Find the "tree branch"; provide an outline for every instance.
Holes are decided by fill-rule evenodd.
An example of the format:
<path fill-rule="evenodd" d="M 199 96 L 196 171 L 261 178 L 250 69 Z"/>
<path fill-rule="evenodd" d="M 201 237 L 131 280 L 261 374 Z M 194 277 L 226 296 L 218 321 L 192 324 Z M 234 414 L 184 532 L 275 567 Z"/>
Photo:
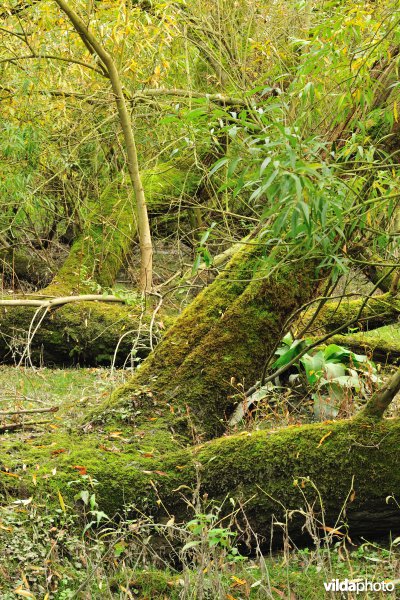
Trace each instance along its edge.
<path fill-rule="evenodd" d="M 104 296 L 96 294 L 91 295 L 69 296 L 54 298 L 46 300 L 26 299 L 0 299 L 0 306 L 33 306 L 45 308 L 50 308 L 76 302 L 96 301 L 107 302 L 114 302 L 125 303 L 124 299 L 112 295 Z"/>

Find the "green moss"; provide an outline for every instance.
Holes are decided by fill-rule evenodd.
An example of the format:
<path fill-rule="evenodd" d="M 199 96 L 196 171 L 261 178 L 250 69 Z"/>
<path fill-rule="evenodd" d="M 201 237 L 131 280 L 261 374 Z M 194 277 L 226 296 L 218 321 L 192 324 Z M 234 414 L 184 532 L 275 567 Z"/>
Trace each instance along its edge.
<path fill-rule="evenodd" d="M 141 386 L 146 386 L 161 405 L 170 406 L 177 413 L 188 413 L 188 440 L 193 436 L 213 437 L 223 431 L 223 421 L 233 408 L 232 396 L 252 385 L 261 374 L 266 357 L 282 334 L 282 329 L 292 311 L 311 297 L 316 286 L 313 264 L 300 261 L 283 269 L 278 276 L 268 277 L 268 270 L 260 260 L 263 245 L 255 243 L 245 247 L 235 255 L 223 273 L 195 299 L 176 321 L 152 355 L 148 357 L 132 380 L 116 392 L 106 406 L 98 408 L 106 412 L 117 406 L 128 406 L 132 398 Z M 296 272 L 296 282 L 293 278 L 293 268 Z"/>
<path fill-rule="evenodd" d="M 312 328 L 318 327 L 322 330 L 333 331 L 351 320 L 349 327 L 359 326 L 361 329 L 378 327 L 381 325 L 395 321 L 400 313 L 400 298 L 389 293 L 371 297 L 363 308 L 361 316 L 359 316 L 360 310 L 366 299 L 342 299 L 340 303 L 334 302 L 329 302 L 325 304 Z"/>
<path fill-rule="evenodd" d="M 139 598 L 155 600 L 165 600 L 166 598 L 179 600 L 179 576 L 173 574 L 167 571 L 161 571 L 152 569 L 147 571 L 136 571 L 131 573 L 128 582 L 129 587 L 135 590 L 135 594 L 140 594 Z M 127 576 L 125 572 L 120 580 L 116 579 L 111 582 L 111 589 L 119 583 L 125 587 L 127 584 Z M 120 590 L 119 586 L 115 591 Z"/>
<path fill-rule="evenodd" d="M 87 487 L 88 481 L 81 476 L 75 466 L 85 466 L 88 474 L 99 482 L 95 492 L 101 508 L 110 515 L 120 512 L 126 503 L 159 519 L 163 514 L 163 505 L 179 520 L 187 519 L 187 505 L 183 496 L 190 495 L 200 482 L 200 494 L 219 502 L 230 496 L 245 503 L 246 518 L 257 533 L 269 536 L 272 514 L 278 519 L 284 518 L 284 509 L 297 510 L 304 507 L 307 499 L 317 518 L 322 509 L 320 502 L 322 498 L 326 522 L 330 526 L 334 523 L 347 497 L 347 519 L 356 534 L 365 534 L 373 524 L 375 531 L 385 531 L 400 524 L 400 515 L 396 506 L 386 502 L 386 497 L 400 494 L 400 473 L 397 467 L 400 430 L 400 420 L 383 420 L 378 423 L 354 421 L 344 421 L 287 428 L 274 432 L 261 431 L 220 438 L 191 449 L 183 449 L 162 454 L 155 438 L 153 456 L 147 456 L 140 452 L 140 438 L 131 443 L 119 444 L 120 452 L 110 449 L 112 442 L 92 434 L 80 435 L 52 434 L 25 444 L 6 439 L 1 454 L 2 468 L 19 475 L 20 479 L 1 474 L 2 484 L 15 496 L 18 492 L 22 496 L 48 493 L 56 502 L 60 488 L 67 502 L 74 503 L 74 494 Z M 299 518 L 292 521 L 293 533 L 299 535 L 304 521 Z M 379 514 L 386 516 L 380 524 Z M 355 494 L 348 498 L 353 489 Z"/>
<path fill-rule="evenodd" d="M 396 324 L 385 326 L 369 331 L 350 334 L 343 336 L 334 336 L 331 341 L 338 344 L 342 344 L 352 348 L 356 351 L 371 354 L 375 360 L 386 361 L 393 363 L 400 358 L 400 324 Z"/>

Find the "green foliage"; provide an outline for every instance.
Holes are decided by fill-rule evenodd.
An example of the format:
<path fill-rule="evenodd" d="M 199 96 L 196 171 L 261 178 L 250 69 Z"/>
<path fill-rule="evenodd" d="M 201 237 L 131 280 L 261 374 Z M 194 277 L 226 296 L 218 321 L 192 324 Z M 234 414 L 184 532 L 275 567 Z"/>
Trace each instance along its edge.
<path fill-rule="evenodd" d="M 293 340 L 291 334 L 287 334 L 282 341 L 282 346 L 275 352 L 279 357 L 271 366 L 272 370 L 283 367 L 293 362 L 293 366 L 305 380 L 314 401 L 314 412 L 317 418 L 337 416 L 342 403 L 350 392 L 355 393 L 361 398 L 366 398 L 379 381 L 375 365 L 365 355 L 357 354 L 342 346 L 331 344 L 322 349 L 315 348 L 309 353 L 305 353 L 297 361 L 293 360 L 310 345 L 311 340 Z"/>

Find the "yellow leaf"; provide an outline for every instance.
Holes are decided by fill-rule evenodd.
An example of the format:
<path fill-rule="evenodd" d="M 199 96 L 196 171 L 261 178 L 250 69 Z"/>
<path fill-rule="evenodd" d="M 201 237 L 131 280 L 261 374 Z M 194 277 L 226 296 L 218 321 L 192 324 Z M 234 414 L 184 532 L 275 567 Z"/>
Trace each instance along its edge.
<path fill-rule="evenodd" d="M 397 103 L 398 102 L 394 101 L 393 110 L 394 118 L 395 122 L 398 122 L 398 114 Z"/>
<path fill-rule="evenodd" d="M 5 471 L 0 471 L 1 474 L 11 477 L 17 478 L 21 477 L 17 474 L 12 473 Z"/>
<path fill-rule="evenodd" d="M 321 438 L 317 447 L 320 447 L 323 443 L 332 433 L 332 431 L 330 431 Z"/>
<path fill-rule="evenodd" d="M 28 598 L 34 598 L 34 595 L 28 590 L 22 589 L 24 588 L 19 587 L 14 590 L 14 593 L 21 596 Z"/>
<path fill-rule="evenodd" d="M 64 500 L 62 495 L 60 491 L 58 489 L 58 497 L 61 508 L 64 513 L 66 513 L 66 508 Z"/>
<path fill-rule="evenodd" d="M 329 533 L 331 533 L 338 536 L 345 536 L 345 534 L 337 529 L 326 526 L 321 527 L 321 528 Z"/>
<path fill-rule="evenodd" d="M 234 582 L 231 585 L 232 589 L 233 587 L 237 587 L 245 585 L 247 583 L 246 580 L 242 579 L 239 579 L 239 578 L 235 576 L 231 576 L 231 580 Z"/>

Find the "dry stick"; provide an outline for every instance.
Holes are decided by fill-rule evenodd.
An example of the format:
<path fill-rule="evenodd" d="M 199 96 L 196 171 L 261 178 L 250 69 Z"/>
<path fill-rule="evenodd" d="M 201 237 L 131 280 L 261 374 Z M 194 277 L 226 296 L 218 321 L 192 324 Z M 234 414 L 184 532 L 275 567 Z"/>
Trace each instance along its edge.
<path fill-rule="evenodd" d="M 133 330 L 129 330 L 122 335 L 120 337 L 115 348 L 115 349 L 112 362 L 111 367 L 110 375 L 112 375 L 114 371 L 118 352 L 120 345 L 122 342 L 124 338 L 133 333 L 135 333 L 136 329 L 131 329 Z"/>
<path fill-rule="evenodd" d="M 162 305 L 163 301 L 163 297 L 161 294 L 152 292 L 154 296 L 155 294 L 158 298 L 159 296 L 159 301 L 154 311 L 153 312 L 150 323 L 149 332 L 149 339 L 151 351 L 155 350 L 154 349 L 152 337 L 153 337 L 153 330 L 156 316 L 160 309 Z"/>
<path fill-rule="evenodd" d="M 30 323 L 28 332 L 26 345 L 17 366 L 21 366 L 26 354 L 29 362 L 30 368 L 35 369 L 31 360 L 31 344 L 36 333 L 40 327 L 43 321 L 49 310 L 49 307 L 44 307 L 43 313 L 42 313 L 34 330 L 32 331 L 36 317 L 40 315 L 40 311 L 42 310 L 42 307 L 39 307 L 32 318 Z"/>
<path fill-rule="evenodd" d="M 42 400 L 36 398 L 32 398 L 24 395 L 20 395 L 16 393 L 15 394 L 7 397 L 7 393 L 4 398 L 0 398 L 0 402 L 13 402 L 17 401 L 21 402 L 25 401 L 30 402 L 36 402 L 40 404 L 46 404 L 46 402 Z"/>
<path fill-rule="evenodd" d="M 396 395 L 400 390 L 400 366 L 396 372 L 386 384 L 384 387 L 379 390 L 370 398 L 365 406 L 355 418 L 357 419 L 374 418 L 380 419 Z"/>
<path fill-rule="evenodd" d="M 15 415 L 22 415 L 29 414 L 42 413 L 57 412 L 59 409 L 58 405 L 54 407 L 39 409 L 15 410 L 14 411 L 8 410 L 4 411 L 0 411 L 0 416 Z"/>
<path fill-rule="evenodd" d="M 92 295 L 69 296 L 54 298 L 47 300 L 19 299 L 0 299 L 0 306 L 34 306 L 44 308 L 50 308 L 54 306 L 59 306 L 73 302 L 90 301 L 115 302 L 125 303 L 124 299 L 111 295 L 105 296 L 101 295 L 91 294 Z"/>
<path fill-rule="evenodd" d="M 32 421 L 17 423 L 7 424 L 9 425 L 0 426 L 0 433 L 3 433 L 9 431 L 23 428 L 32 427 L 37 425 L 41 425 L 46 424 L 51 422 L 48 420 L 44 420 L 46 421 L 42 421 L 36 422 L 37 421 Z"/>

